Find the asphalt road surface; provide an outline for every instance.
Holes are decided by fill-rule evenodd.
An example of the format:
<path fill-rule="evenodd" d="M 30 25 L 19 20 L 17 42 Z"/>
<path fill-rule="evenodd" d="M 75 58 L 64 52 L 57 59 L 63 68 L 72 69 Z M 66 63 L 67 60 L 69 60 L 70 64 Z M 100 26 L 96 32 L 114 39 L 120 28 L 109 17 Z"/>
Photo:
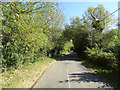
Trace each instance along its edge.
<path fill-rule="evenodd" d="M 95 74 L 91 71 L 82 65 L 81 66 L 81 62 L 75 59 L 75 54 L 73 53 L 71 53 L 67 55 L 66 56 L 55 63 L 47 70 L 46 71 L 41 77 L 38 81 L 33 88 L 109 88 L 111 87 L 102 80 Z"/>

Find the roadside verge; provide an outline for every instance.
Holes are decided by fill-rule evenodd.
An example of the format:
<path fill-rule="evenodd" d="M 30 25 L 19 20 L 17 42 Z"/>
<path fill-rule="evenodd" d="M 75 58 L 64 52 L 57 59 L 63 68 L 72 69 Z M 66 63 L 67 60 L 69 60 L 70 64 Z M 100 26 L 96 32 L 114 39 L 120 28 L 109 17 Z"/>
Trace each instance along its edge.
<path fill-rule="evenodd" d="M 30 90 L 32 89 L 41 77 L 47 69 L 51 67 L 56 61 L 54 61 L 46 65 L 42 71 L 41 72 L 39 76 L 35 81 L 30 87 Z"/>
<path fill-rule="evenodd" d="M 1 75 L 0 75 L 2 78 L 2 88 L 32 88 L 36 82 L 40 77 L 52 64 L 56 62 L 56 60 L 51 58 L 43 57 L 45 58 L 39 58 L 38 61 L 37 61 L 33 63 L 26 64 L 16 69 L 12 69 L 8 71 L 1 73 Z"/>

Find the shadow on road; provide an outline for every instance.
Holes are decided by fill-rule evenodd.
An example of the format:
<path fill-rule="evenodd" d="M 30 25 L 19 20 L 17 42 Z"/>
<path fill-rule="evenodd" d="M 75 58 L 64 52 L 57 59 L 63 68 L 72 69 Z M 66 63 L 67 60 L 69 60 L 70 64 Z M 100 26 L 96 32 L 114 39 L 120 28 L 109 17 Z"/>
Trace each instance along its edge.
<path fill-rule="evenodd" d="M 84 82 L 104 82 L 98 78 L 100 77 L 97 77 L 97 75 L 93 73 L 87 72 L 83 72 L 85 73 L 75 73 L 69 74 L 70 81 L 69 82 L 79 82 L 77 83 Z M 60 83 L 64 82 L 68 82 L 69 81 L 67 80 L 63 80 L 65 81 L 60 81 Z"/>
<path fill-rule="evenodd" d="M 78 64 L 80 63 L 76 64 L 74 64 L 78 66 L 79 65 L 79 66 L 81 70 L 77 72 L 70 72 L 70 74 L 68 74 L 68 78 L 64 80 L 60 80 L 59 83 L 69 83 L 67 82 L 76 83 L 82 83 L 87 84 L 85 83 L 89 84 L 88 83 L 90 84 L 90 82 L 95 83 L 97 86 L 99 82 L 100 83 L 103 83 L 102 87 L 109 87 L 109 84 L 108 84 L 103 80 L 100 78 L 99 77 L 99 76 L 94 73 L 80 64 L 81 65 Z M 67 61 L 68 64 L 69 62 L 70 61 L 76 61 L 80 62 L 80 61 L 79 57 L 78 59 L 76 53 L 74 52 L 72 52 L 64 56 L 60 59 L 58 60 L 61 61 Z M 77 62 L 72 62 L 72 65 L 75 65 L 73 64 Z M 71 70 L 70 67 L 69 69 Z M 73 66 L 72 67 L 73 69 Z"/>
<path fill-rule="evenodd" d="M 77 56 L 75 52 L 71 52 L 68 54 L 63 56 L 62 58 L 58 59 L 58 61 L 63 61 L 67 60 L 72 61 L 80 61 L 80 60 Z"/>
<path fill-rule="evenodd" d="M 58 82 L 61 83 L 69 83 L 67 82 L 76 83 L 90 83 L 88 82 L 97 83 L 95 82 L 100 83 L 105 83 L 101 86 L 104 87 L 110 87 L 109 84 L 106 83 L 97 76 L 96 74 L 88 72 L 83 72 L 85 73 L 75 73 L 69 74 L 69 81 L 68 79 L 61 81 Z"/>
<path fill-rule="evenodd" d="M 78 82 L 79 84 L 79 81 L 88 82 L 103 82 L 93 73 L 88 73 L 84 72 L 86 73 L 77 73 L 69 74 L 70 76 L 69 77 L 71 80 L 71 82 Z"/>

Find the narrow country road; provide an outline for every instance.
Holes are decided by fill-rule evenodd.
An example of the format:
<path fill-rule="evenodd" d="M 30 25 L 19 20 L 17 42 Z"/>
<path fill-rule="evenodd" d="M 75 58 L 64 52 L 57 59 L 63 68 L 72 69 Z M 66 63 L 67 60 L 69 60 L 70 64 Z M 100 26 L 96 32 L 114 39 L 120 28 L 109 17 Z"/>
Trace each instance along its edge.
<path fill-rule="evenodd" d="M 52 65 L 41 77 L 38 81 L 33 88 L 106 88 L 111 87 L 103 81 L 95 74 L 91 71 L 82 65 L 81 66 L 81 62 L 76 60 L 75 58 L 75 54 L 73 53 L 71 53 L 67 55 L 63 58 Z"/>

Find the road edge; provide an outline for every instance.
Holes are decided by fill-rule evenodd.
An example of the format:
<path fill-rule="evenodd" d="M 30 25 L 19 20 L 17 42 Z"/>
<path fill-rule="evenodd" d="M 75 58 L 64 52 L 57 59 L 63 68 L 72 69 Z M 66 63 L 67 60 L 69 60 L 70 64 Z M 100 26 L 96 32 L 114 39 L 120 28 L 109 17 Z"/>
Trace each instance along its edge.
<path fill-rule="evenodd" d="M 52 62 L 51 62 L 45 66 L 45 67 L 41 72 L 39 76 L 32 85 L 31 85 L 29 90 L 33 90 L 32 89 L 41 77 L 47 70 L 49 68 L 55 63 L 58 61 L 54 61 Z"/>

